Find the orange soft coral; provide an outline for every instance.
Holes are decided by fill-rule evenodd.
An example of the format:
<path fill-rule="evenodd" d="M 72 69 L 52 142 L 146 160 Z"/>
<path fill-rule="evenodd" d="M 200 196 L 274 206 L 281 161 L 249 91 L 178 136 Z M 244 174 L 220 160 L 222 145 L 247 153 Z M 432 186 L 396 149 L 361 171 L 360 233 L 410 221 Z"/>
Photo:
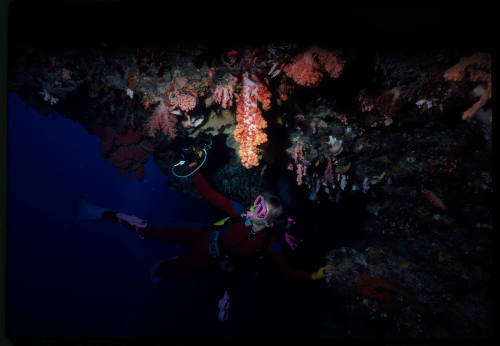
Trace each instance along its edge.
<path fill-rule="evenodd" d="M 286 66 L 284 70 L 287 76 L 293 79 L 297 84 L 308 87 L 318 86 L 322 79 L 322 74 L 320 71 L 320 64 L 315 61 L 313 54 L 310 50 L 300 54 L 294 58 L 290 64 Z"/>
<path fill-rule="evenodd" d="M 314 46 L 293 58 L 290 64 L 285 67 L 285 71 L 286 75 L 294 80 L 297 84 L 308 87 L 314 87 L 319 85 L 323 77 L 322 69 L 328 73 L 333 78 L 338 78 L 343 70 L 345 61 L 340 58 L 340 51 L 331 51 Z"/>
<path fill-rule="evenodd" d="M 258 145 L 267 142 L 267 135 L 261 130 L 267 127 L 267 123 L 262 116 L 261 112 L 257 105 L 258 100 L 262 103 L 264 109 L 269 109 L 270 103 L 270 94 L 266 87 L 262 84 L 257 84 L 244 76 L 242 91 L 237 103 L 236 117 L 237 123 L 236 127 L 233 133 L 235 139 L 240 145 L 238 153 L 244 167 L 249 168 L 253 166 L 258 166 L 259 162 L 258 151 Z"/>
<path fill-rule="evenodd" d="M 380 303 L 382 308 L 385 309 L 390 310 L 394 308 L 394 303 L 393 294 L 395 293 L 412 301 L 415 301 L 415 296 L 411 289 L 396 283 L 389 282 L 378 276 L 371 276 L 366 273 L 362 273 L 359 280 L 356 284 L 359 291 L 362 296 L 371 299 L 376 300 Z"/>
<path fill-rule="evenodd" d="M 314 47 L 313 50 L 315 52 L 320 63 L 323 67 L 326 72 L 333 78 L 338 78 L 343 70 L 345 61 L 339 57 L 340 51 L 331 51 L 319 48 L 320 47 Z"/>
<path fill-rule="evenodd" d="M 462 119 L 465 120 L 475 115 L 480 108 L 484 106 L 491 97 L 492 93 L 491 70 L 491 53 L 476 53 L 469 57 L 461 58 L 457 64 L 449 68 L 444 72 L 443 77 L 448 80 L 457 82 L 463 80 L 468 75 L 470 81 L 485 83 L 487 88 L 482 94 L 480 99 L 462 114 Z M 473 69 L 472 66 L 475 66 L 482 69 Z"/>
<path fill-rule="evenodd" d="M 264 84 L 260 84 L 257 91 L 257 96 L 258 100 L 261 104 L 263 110 L 270 110 L 271 94 L 268 89 Z"/>

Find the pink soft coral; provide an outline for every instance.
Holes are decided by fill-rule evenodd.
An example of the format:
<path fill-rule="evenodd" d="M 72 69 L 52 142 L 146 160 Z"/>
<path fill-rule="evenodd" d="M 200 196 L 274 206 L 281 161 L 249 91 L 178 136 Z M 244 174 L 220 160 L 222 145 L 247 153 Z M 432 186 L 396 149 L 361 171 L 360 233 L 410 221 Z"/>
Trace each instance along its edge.
<path fill-rule="evenodd" d="M 149 136 L 154 136 L 157 129 L 162 131 L 164 135 L 168 135 L 172 138 L 176 138 L 176 130 L 175 125 L 177 124 L 177 120 L 176 116 L 169 111 L 169 107 L 162 101 L 156 108 L 153 113 L 146 125 L 147 130 Z"/>
<path fill-rule="evenodd" d="M 215 101 L 219 104 L 225 109 L 232 106 L 233 98 L 233 90 L 228 87 L 217 87 L 214 92 L 213 95 Z"/>
<path fill-rule="evenodd" d="M 231 107 L 233 103 L 233 98 L 235 94 L 235 86 L 237 82 L 237 78 L 231 75 L 229 83 L 225 86 L 217 86 L 213 94 L 213 99 L 225 109 Z"/>
<path fill-rule="evenodd" d="M 296 179 L 298 186 L 302 185 L 302 178 L 306 176 L 307 172 L 307 166 L 303 164 L 305 157 L 304 159 L 304 155 L 303 146 L 301 142 L 297 142 L 293 148 L 292 155 L 292 156 L 297 167 L 297 172 L 296 170 L 297 175 Z M 293 165 L 292 168 L 293 170 Z"/>
<path fill-rule="evenodd" d="M 169 95 L 169 102 L 171 106 L 172 109 L 176 108 L 180 108 L 183 111 L 189 111 L 195 108 L 197 100 L 195 96 L 179 92 L 180 91 L 174 90 L 176 91 L 172 91 Z"/>

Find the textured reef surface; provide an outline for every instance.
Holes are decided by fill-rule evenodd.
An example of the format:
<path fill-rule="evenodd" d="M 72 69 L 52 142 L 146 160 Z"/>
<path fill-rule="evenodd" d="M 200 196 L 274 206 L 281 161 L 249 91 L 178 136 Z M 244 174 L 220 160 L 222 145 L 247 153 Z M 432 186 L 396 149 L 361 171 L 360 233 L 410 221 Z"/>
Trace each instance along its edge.
<path fill-rule="evenodd" d="M 47 117 L 54 111 L 81 124 L 89 134 L 101 138 L 101 157 L 129 179 L 143 180 L 148 174 L 143 165 L 151 156 L 166 176 L 172 176 L 172 166 L 178 162 L 182 150 L 209 138 L 212 143 L 204 169 L 213 188 L 247 206 L 263 187 L 280 192 L 285 204 L 299 220 L 292 232 L 305 239 L 304 248 L 289 255 L 311 266 L 333 264 L 324 281 L 334 295 L 343 299 L 341 308 L 348 320 L 382 324 L 388 335 L 417 338 L 454 338 L 491 336 L 494 262 L 493 178 L 492 173 L 492 51 L 487 49 L 453 48 L 412 49 L 354 48 L 341 46 L 333 40 L 316 43 L 276 40 L 263 43 L 230 43 L 214 47 L 203 43 L 169 43 L 147 46 L 126 46 L 103 42 L 88 47 L 64 48 L 21 44 L 10 46 L 8 90 L 19 94 L 26 103 Z M 297 214 L 301 210 L 349 210 L 349 217 L 325 216 L 321 228 Z M 194 198 L 201 198 L 190 179 L 169 179 L 171 188 Z M 339 233 L 351 222 L 356 223 L 356 237 L 343 243 Z M 333 327 L 325 322 L 324 335 Z"/>

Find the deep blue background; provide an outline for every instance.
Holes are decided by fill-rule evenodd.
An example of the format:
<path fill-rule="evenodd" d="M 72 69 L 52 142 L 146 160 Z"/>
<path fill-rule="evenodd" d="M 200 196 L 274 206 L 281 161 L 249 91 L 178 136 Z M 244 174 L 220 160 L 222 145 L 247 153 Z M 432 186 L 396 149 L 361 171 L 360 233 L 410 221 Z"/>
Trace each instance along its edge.
<path fill-rule="evenodd" d="M 146 178 L 140 183 L 133 177 L 129 182 L 101 157 L 98 137 L 88 134 L 80 124 L 55 114 L 44 116 L 29 107 L 15 94 L 10 93 L 8 107 L 8 332 L 13 337 L 133 337 L 201 335 L 217 335 L 225 325 L 217 320 L 217 303 L 224 293 L 224 281 L 213 272 L 190 278 L 164 280 L 157 287 L 150 282 L 149 268 L 158 261 L 190 250 L 184 246 L 139 239 L 135 233 L 120 225 L 105 220 L 79 221 L 77 217 L 78 197 L 83 194 L 91 202 L 116 210 L 136 215 L 146 219 L 152 224 L 165 225 L 173 223 L 213 221 L 214 208 L 205 201 L 188 199 L 168 188 L 167 178 L 155 165 L 152 158 L 145 164 Z"/>

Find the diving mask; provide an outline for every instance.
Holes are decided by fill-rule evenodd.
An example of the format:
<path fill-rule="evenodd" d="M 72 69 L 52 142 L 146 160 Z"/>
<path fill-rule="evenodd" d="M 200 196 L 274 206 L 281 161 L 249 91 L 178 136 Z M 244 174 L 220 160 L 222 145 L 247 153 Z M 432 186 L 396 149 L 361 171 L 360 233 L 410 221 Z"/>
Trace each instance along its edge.
<path fill-rule="evenodd" d="M 254 202 L 253 209 L 252 207 L 250 211 L 247 211 L 246 215 L 247 219 L 252 216 L 254 215 L 258 218 L 263 219 L 267 216 L 267 210 L 264 197 L 261 195 L 259 195 Z"/>
<path fill-rule="evenodd" d="M 252 223 L 250 217 L 254 215 L 258 218 L 260 219 L 264 219 L 267 215 L 267 210 L 264 197 L 261 195 L 259 195 L 254 202 L 254 204 L 250 209 L 250 210 L 241 214 L 244 219 L 245 217 L 245 224 L 248 228 Z"/>

